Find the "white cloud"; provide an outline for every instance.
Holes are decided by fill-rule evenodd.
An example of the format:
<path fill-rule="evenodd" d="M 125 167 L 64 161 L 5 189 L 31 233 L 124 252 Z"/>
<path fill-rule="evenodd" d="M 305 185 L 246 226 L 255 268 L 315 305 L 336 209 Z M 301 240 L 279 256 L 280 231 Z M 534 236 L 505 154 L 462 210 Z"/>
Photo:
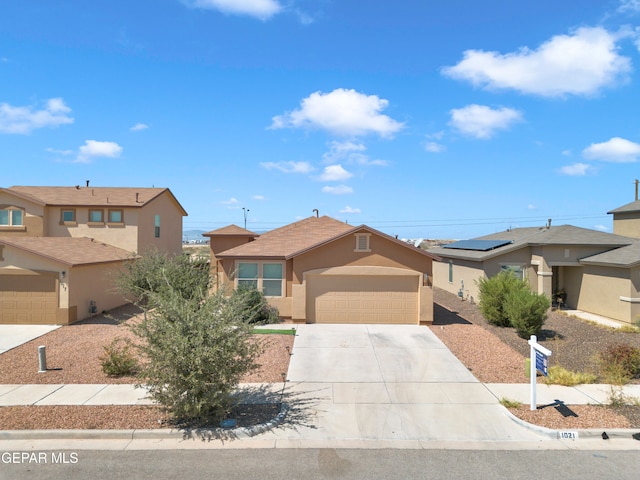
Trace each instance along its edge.
<path fill-rule="evenodd" d="M 231 197 L 230 199 L 223 201 L 220 202 L 221 204 L 229 206 L 233 206 L 238 204 L 239 202 L 235 197 Z"/>
<path fill-rule="evenodd" d="M 494 109 L 487 106 L 473 104 L 459 109 L 453 109 L 450 111 L 451 117 L 449 124 L 464 134 L 470 136 L 483 139 L 491 138 L 496 130 L 505 130 L 515 123 L 522 120 L 522 115 L 519 111 L 505 107 Z"/>
<path fill-rule="evenodd" d="M 535 210 L 538 208 L 535 205 L 531 204 L 530 203 L 527 207 L 528 210 Z"/>
<path fill-rule="evenodd" d="M 346 180 L 354 175 L 353 174 L 344 169 L 340 164 L 332 165 L 325 167 L 324 171 L 318 178 L 319 180 L 332 182 L 335 181 L 337 182 Z"/>
<path fill-rule="evenodd" d="M 72 110 L 65 105 L 61 98 L 53 98 L 48 100 L 43 109 L 35 110 L 33 106 L 14 107 L 6 103 L 0 103 L 0 133 L 17 134 L 29 134 L 35 129 L 47 127 L 56 127 L 60 125 L 73 123 L 74 119 L 68 115 Z"/>
<path fill-rule="evenodd" d="M 264 162 L 259 165 L 268 170 L 278 170 L 285 173 L 299 173 L 306 174 L 311 172 L 315 169 L 312 165 L 307 162 L 303 161 L 298 162 L 292 161 L 284 161 L 280 162 Z"/>
<path fill-rule="evenodd" d="M 263 20 L 267 20 L 276 14 L 282 11 L 283 7 L 278 1 L 274 0 L 182 0 L 188 5 L 197 8 L 212 10 L 216 10 L 226 14 L 243 15 L 249 15 Z"/>
<path fill-rule="evenodd" d="M 252 198 L 253 200 L 260 201 L 265 200 L 265 197 L 262 195 L 253 195 Z"/>
<path fill-rule="evenodd" d="M 592 160 L 598 160 L 618 163 L 633 162 L 637 161 L 640 154 L 640 144 L 618 137 L 614 137 L 605 142 L 592 144 L 583 150 L 582 154 L 585 159 Z"/>
<path fill-rule="evenodd" d="M 332 141 L 330 144 L 330 150 L 323 155 L 323 161 L 326 163 L 332 163 L 348 158 L 355 153 L 360 153 L 366 151 L 366 146 L 360 143 L 349 141 Z"/>
<path fill-rule="evenodd" d="M 65 156 L 73 155 L 75 151 L 71 150 L 60 150 L 49 147 L 45 149 L 47 152 Z"/>
<path fill-rule="evenodd" d="M 533 51 L 525 46 L 516 52 L 504 54 L 479 50 L 468 50 L 464 52 L 464 59 L 454 66 L 442 68 L 442 73 L 452 78 L 471 82 L 475 86 L 493 89 L 513 89 L 522 93 L 550 97 L 568 95 L 594 95 L 601 89 L 626 79 L 631 69 L 630 59 L 617 53 L 616 41 L 620 38 L 600 27 L 584 27 L 576 30 L 569 35 L 556 35 Z"/>
<path fill-rule="evenodd" d="M 316 92 L 301 101 L 300 109 L 273 117 L 271 128 L 275 129 L 284 128 L 318 128 L 340 136 L 358 136 L 373 133 L 383 137 L 391 137 L 405 125 L 380 112 L 388 107 L 388 100 L 382 99 L 375 95 L 365 95 L 354 90 L 336 89 L 329 93 Z"/>
<path fill-rule="evenodd" d="M 593 169 L 590 165 L 582 163 L 577 163 L 561 167 L 560 172 L 561 174 L 569 176 L 583 176 L 590 172 Z"/>
<path fill-rule="evenodd" d="M 137 123 L 131 127 L 130 128 L 129 130 L 132 131 L 140 131 L 145 130 L 149 128 L 149 126 L 143 123 Z"/>
<path fill-rule="evenodd" d="M 360 214 L 361 212 L 362 211 L 358 208 L 353 208 L 349 206 L 345 206 L 344 208 L 339 211 L 339 213 L 346 214 Z"/>
<path fill-rule="evenodd" d="M 599 224 L 600 225 L 595 225 L 593 228 L 600 231 L 605 232 L 609 231 L 609 228 L 603 225 Z"/>
<path fill-rule="evenodd" d="M 432 153 L 440 153 L 446 151 L 446 146 L 443 145 L 436 142 L 428 142 L 425 146 L 425 150 Z"/>
<path fill-rule="evenodd" d="M 371 160 L 369 156 L 363 153 L 366 150 L 366 146 L 360 143 L 356 143 L 351 141 L 345 141 L 343 142 L 335 141 L 330 142 L 330 150 L 323 154 L 323 163 L 334 163 L 340 161 L 345 161 L 349 163 L 354 163 L 367 166 L 370 165 L 385 166 L 389 164 L 386 161 L 381 159 Z"/>
<path fill-rule="evenodd" d="M 619 12 L 627 13 L 628 12 L 632 13 L 636 13 L 640 12 L 640 0 L 620 0 L 620 4 L 618 8 Z"/>
<path fill-rule="evenodd" d="M 561 152 L 561 154 L 564 156 L 570 156 L 572 155 L 572 151 L 570 149 L 566 149 Z"/>
<path fill-rule="evenodd" d="M 338 186 L 326 186 L 322 188 L 322 192 L 325 193 L 337 195 L 349 194 L 353 193 L 353 189 L 351 187 L 344 185 L 340 185 Z"/>
<path fill-rule="evenodd" d="M 111 158 L 115 158 L 119 157 L 123 150 L 121 146 L 114 142 L 104 141 L 86 140 L 84 145 L 79 148 L 79 153 L 76 161 L 79 163 L 89 163 L 94 158 L 104 157 Z"/>

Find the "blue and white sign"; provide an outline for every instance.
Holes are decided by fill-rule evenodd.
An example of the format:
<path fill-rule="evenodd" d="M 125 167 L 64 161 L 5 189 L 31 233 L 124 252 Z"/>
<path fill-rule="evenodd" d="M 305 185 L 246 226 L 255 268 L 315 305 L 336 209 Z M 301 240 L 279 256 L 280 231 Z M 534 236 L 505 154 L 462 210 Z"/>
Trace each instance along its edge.
<path fill-rule="evenodd" d="M 536 371 L 538 370 L 546 376 L 548 376 L 548 358 L 552 352 L 544 347 L 537 343 L 537 337 L 532 334 L 528 342 L 530 346 L 530 391 L 531 395 L 530 408 L 532 411 L 537 409 L 536 400 Z"/>
<path fill-rule="evenodd" d="M 548 356 L 539 350 L 535 350 L 535 354 L 536 356 L 535 360 L 536 368 L 539 372 L 548 377 Z"/>

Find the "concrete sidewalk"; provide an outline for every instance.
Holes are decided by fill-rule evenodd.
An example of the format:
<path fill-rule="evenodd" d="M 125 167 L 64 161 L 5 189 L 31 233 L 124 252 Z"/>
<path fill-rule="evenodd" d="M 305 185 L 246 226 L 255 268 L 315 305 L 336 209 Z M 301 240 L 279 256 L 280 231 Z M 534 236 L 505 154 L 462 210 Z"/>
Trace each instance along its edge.
<path fill-rule="evenodd" d="M 240 384 L 240 390 L 257 390 L 271 393 L 269 400 L 283 392 L 290 396 L 306 394 L 336 403 L 389 403 L 409 404 L 414 403 L 443 403 L 459 404 L 470 401 L 463 395 L 473 394 L 471 399 L 478 403 L 494 403 L 502 398 L 528 404 L 530 400 L 530 384 L 481 384 L 449 383 L 437 384 L 403 383 L 328 383 L 288 382 L 283 388 L 283 384 Z M 127 384 L 38 384 L 26 385 L 0 384 L 0 406 L 61 405 L 149 405 L 154 403 L 147 397 L 146 389 Z M 537 384 L 537 407 L 561 402 L 567 405 L 609 404 L 612 386 L 605 384 L 585 384 L 572 387 Z M 640 384 L 613 388 L 627 398 L 640 401 Z"/>

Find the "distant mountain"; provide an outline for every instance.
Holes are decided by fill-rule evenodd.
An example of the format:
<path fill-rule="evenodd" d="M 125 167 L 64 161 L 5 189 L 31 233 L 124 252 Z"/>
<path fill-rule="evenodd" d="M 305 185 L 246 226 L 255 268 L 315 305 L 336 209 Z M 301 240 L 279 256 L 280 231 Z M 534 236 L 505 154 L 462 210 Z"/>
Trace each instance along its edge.
<path fill-rule="evenodd" d="M 202 234 L 207 232 L 204 230 L 183 230 L 183 242 L 195 241 L 199 242 L 203 242 L 207 241 L 207 238 L 202 236 Z"/>

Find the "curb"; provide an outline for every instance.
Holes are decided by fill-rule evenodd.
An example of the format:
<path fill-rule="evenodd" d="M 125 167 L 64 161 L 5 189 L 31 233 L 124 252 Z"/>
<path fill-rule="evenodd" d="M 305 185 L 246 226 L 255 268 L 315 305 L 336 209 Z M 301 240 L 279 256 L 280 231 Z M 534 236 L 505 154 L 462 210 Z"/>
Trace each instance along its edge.
<path fill-rule="evenodd" d="M 640 430 L 636 429 L 621 429 L 623 428 L 609 429 L 604 428 L 598 429 L 588 429 L 560 430 L 552 429 L 532 424 L 523 420 L 516 416 L 506 409 L 506 413 L 509 418 L 517 424 L 529 430 L 552 439 L 561 440 L 561 432 L 574 431 L 578 434 L 578 438 L 602 438 L 602 434 L 606 433 L 609 438 L 616 438 L 640 440 Z"/>
<path fill-rule="evenodd" d="M 270 421 L 250 427 L 238 427 L 233 429 L 217 428 L 206 428 L 189 430 L 185 429 L 135 429 L 113 430 L 19 430 L 6 430 L 0 431 L 0 440 L 68 440 L 72 439 L 91 440 L 131 440 L 154 439 L 173 439 L 180 438 L 184 439 L 201 438 L 209 438 L 234 439 L 250 438 L 273 429 L 284 422 L 288 409 L 287 405 L 283 403 L 279 413 Z"/>

